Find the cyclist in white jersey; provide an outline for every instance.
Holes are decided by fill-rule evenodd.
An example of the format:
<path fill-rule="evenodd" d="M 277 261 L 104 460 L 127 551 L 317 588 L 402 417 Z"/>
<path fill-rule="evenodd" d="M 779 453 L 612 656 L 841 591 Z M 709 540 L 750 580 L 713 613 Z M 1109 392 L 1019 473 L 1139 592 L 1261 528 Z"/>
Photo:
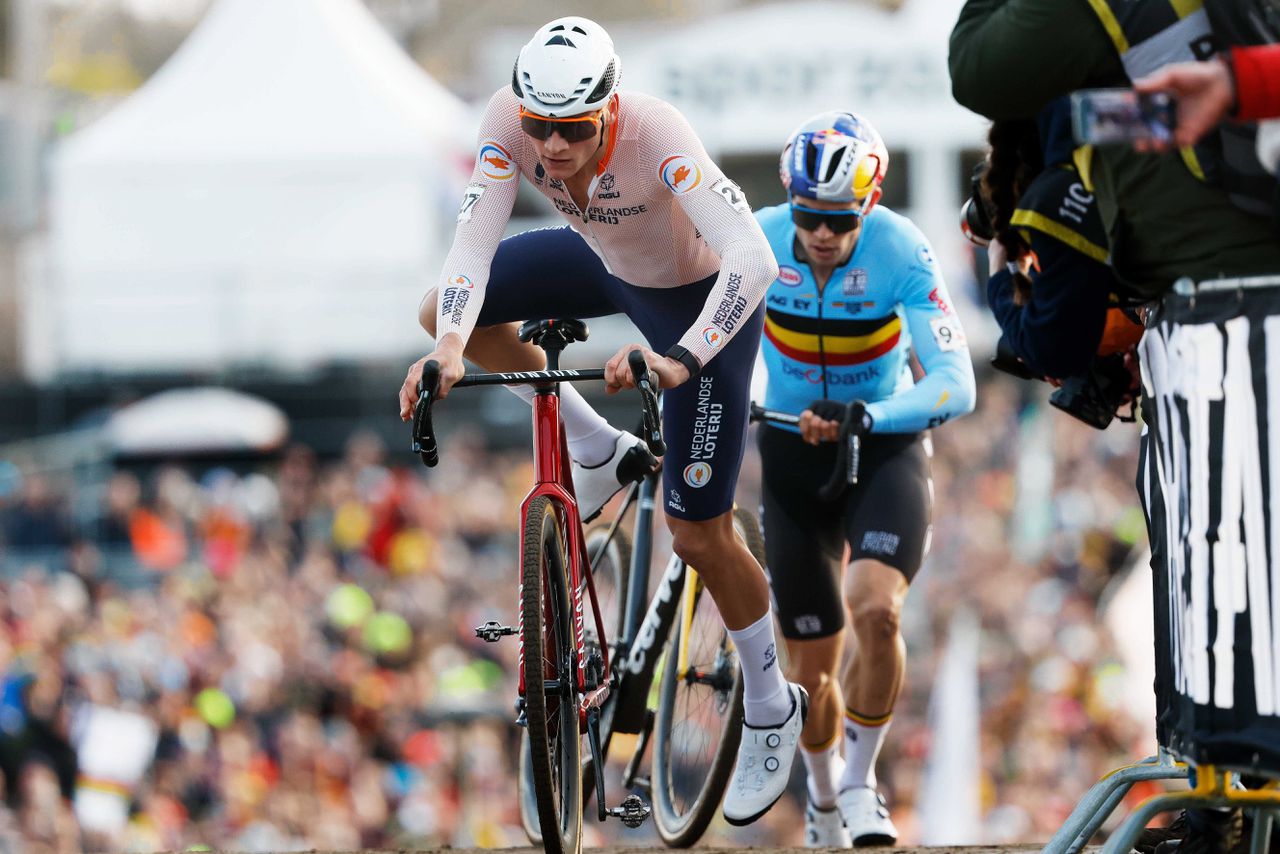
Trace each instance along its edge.
<path fill-rule="evenodd" d="M 734 641 L 743 671 L 745 724 L 738 762 L 722 809 L 730 823 L 747 824 L 767 811 L 784 791 L 807 709 L 807 693 L 784 680 L 777 663 L 768 586 L 762 569 L 732 530 L 732 501 L 745 438 L 751 370 L 763 322 L 762 297 L 778 270 L 771 251 L 740 189 L 719 170 L 679 111 L 657 98 L 617 90 L 621 63 L 604 28 L 585 18 L 566 16 L 543 26 L 520 51 L 510 84 L 492 96 L 481 123 L 476 163 L 458 215 L 455 238 L 437 286 L 422 302 L 420 321 L 436 338 L 436 349 L 410 367 L 400 397 L 402 419 L 412 413 L 423 361 L 433 359 L 441 365 L 441 397 L 464 372 L 463 355 L 491 371 L 537 370 L 545 366 L 542 351 L 517 341 L 515 321 L 538 317 L 591 317 L 626 312 L 651 345 L 625 343 L 604 367 L 610 392 L 632 385 L 625 355 L 638 347 L 666 390 L 663 417 L 668 449 L 663 465 L 665 510 L 677 555 L 699 569 Z M 561 405 L 583 516 L 588 517 L 648 463 L 638 440 L 608 425 L 568 383 L 561 388 Z M 502 240 L 522 176 L 551 201 L 569 227 L 533 231 Z M 516 387 L 528 400 L 533 390 Z"/>

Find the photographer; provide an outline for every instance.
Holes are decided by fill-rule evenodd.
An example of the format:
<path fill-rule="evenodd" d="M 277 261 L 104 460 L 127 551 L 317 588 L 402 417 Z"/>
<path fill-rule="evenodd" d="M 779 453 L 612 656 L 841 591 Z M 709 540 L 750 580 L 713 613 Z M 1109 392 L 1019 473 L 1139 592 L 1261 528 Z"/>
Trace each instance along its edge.
<path fill-rule="evenodd" d="M 951 35 L 949 62 L 954 96 L 959 103 L 993 120 L 1033 117 L 1053 100 L 1078 89 L 1101 86 L 1125 86 L 1169 63 L 1199 59 L 1192 47 L 1213 43 L 1206 21 L 1198 35 L 1186 29 L 1200 19 L 1180 19 L 1169 0 L 1113 0 L 1114 12 L 1106 2 L 1090 3 L 1085 0 L 968 0 Z M 1154 155 L 1112 145 L 1093 150 L 1085 186 L 1095 192 L 1116 275 L 1134 292 L 1149 299 L 1164 295 L 1179 277 L 1202 281 L 1225 277 L 1267 275 L 1280 272 L 1280 244 L 1268 219 L 1235 206 L 1228 193 L 1204 180 L 1211 157 L 1170 152 Z M 1125 23 L 1136 30 L 1120 40 L 1128 46 L 1146 44 L 1147 52 L 1121 51 L 1111 33 L 1123 33 Z M 1143 64 L 1152 55 L 1156 64 Z"/>
<path fill-rule="evenodd" d="M 1169 727 L 1161 743 L 1201 764 L 1257 764 L 1273 771 L 1280 766 L 1280 715 L 1255 695 L 1256 674 L 1271 666 L 1272 649 L 1252 643 L 1254 629 L 1269 631 L 1272 609 L 1255 582 L 1237 599 L 1226 601 L 1227 579 L 1248 577 L 1277 584 L 1266 541 L 1278 485 L 1260 461 L 1280 459 L 1280 441 L 1272 441 L 1268 406 L 1268 329 L 1280 313 L 1280 247 L 1268 207 L 1257 204 L 1263 184 L 1240 182 L 1240 155 L 1253 152 L 1250 146 L 1212 147 L 1144 154 L 1125 146 L 1101 146 L 1085 151 L 1081 176 L 1095 193 L 1116 275 L 1131 291 L 1152 301 L 1141 349 L 1148 438 L 1144 451 L 1148 466 L 1140 476 L 1153 546 L 1167 546 L 1156 585 L 1171 591 L 1160 602 L 1168 618 L 1204 629 L 1177 633 L 1157 629 L 1157 692 L 1163 678 L 1172 696 L 1157 701 Z M 1030 116 L 1055 99 L 1080 88 L 1126 86 L 1173 63 L 1207 59 L 1217 45 L 1205 13 L 1168 0 L 967 0 L 951 37 L 950 67 L 956 100 L 994 119 Z M 1177 849 L 1183 853 L 1227 847 L 1239 837 L 1202 826 Z"/>
<path fill-rule="evenodd" d="M 1103 427 L 1133 385 L 1120 354 L 1131 350 L 1141 336 L 1141 327 L 1117 308 L 1111 309 L 1118 286 L 1107 262 L 1105 238 L 1092 194 L 1085 189 L 1070 160 L 1072 150 L 1067 102 L 1061 99 L 1041 112 L 1035 121 L 1007 120 L 994 123 L 989 134 L 990 150 L 975 186 L 975 199 L 967 205 L 965 230 L 976 243 L 988 245 L 991 272 L 987 287 L 988 302 L 1003 332 L 1002 343 L 1022 364 L 1014 365 L 999 357 L 995 365 L 1023 376 L 1024 370 L 1040 378 L 1072 378 L 1095 404 L 1089 413 L 1067 410 L 1095 426 Z"/>

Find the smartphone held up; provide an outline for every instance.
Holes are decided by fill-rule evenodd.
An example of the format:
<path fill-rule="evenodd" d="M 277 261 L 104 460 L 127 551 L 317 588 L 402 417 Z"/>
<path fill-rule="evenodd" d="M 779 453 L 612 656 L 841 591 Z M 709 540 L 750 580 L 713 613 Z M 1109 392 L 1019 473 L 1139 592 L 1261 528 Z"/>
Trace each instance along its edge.
<path fill-rule="evenodd" d="M 1158 146 L 1171 145 L 1176 124 L 1175 103 L 1167 93 L 1141 93 L 1125 88 L 1080 90 L 1071 94 L 1071 109 L 1073 132 L 1077 144 L 1108 145 L 1115 144 L 1128 145 L 1148 143 Z"/>

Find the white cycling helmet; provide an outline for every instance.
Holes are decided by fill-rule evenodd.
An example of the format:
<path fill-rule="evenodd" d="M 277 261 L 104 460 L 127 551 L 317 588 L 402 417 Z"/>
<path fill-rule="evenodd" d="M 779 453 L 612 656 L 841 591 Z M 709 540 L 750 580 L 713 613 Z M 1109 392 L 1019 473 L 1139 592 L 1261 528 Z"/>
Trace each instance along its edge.
<path fill-rule="evenodd" d="M 521 49 L 513 69 L 512 89 L 526 110 L 549 118 L 564 118 L 591 112 L 604 106 L 618 86 L 621 62 L 614 49 L 613 41 L 602 26 L 586 18 L 570 16 L 556 19 L 537 30 L 531 40 Z"/>
<path fill-rule="evenodd" d="M 780 157 L 780 178 L 791 195 L 838 202 L 861 202 L 864 213 L 869 212 L 879 198 L 889 161 L 888 152 L 878 132 L 864 119 L 849 111 L 828 111 L 810 118 L 793 131 Z"/>

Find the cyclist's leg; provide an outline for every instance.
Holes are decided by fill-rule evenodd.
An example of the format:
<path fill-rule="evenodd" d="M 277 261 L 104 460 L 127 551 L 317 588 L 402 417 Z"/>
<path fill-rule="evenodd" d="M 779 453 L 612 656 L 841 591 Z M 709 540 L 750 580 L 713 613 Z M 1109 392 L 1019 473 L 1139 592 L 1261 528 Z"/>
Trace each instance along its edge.
<path fill-rule="evenodd" d="M 663 467 L 666 516 L 677 554 L 698 570 L 721 613 L 738 654 L 743 686 L 744 727 L 732 779 L 723 803 L 723 814 L 731 824 L 748 824 L 764 814 L 785 791 L 807 709 L 807 695 L 801 686 L 787 683 L 778 667 L 767 580 L 762 568 L 735 533 L 732 522 L 733 497 L 745 445 L 750 381 L 763 323 L 763 306 L 758 307 L 699 376 L 665 393 L 663 419 L 668 448 Z M 629 288 L 627 312 L 657 352 L 665 352 L 697 319 L 714 279 L 667 290 Z"/>
<path fill-rule="evenodd" d="M 546 367 L 542 349 L 517 340 L 518 323 L 534 318 L 591 318 L 619 312 L 610 298 L 612 276 L 580 236 L 566 226 L 525 232 L 502 240 L 495 254 L 478 321 L 464 351 L 467 358 L 489 371 L 531 371 Z M 561 385 L 561 409 L 572 456 L 587 465 L 596 465 L 611 456 L 619 432 L 598 415 L 571 383 Z M 426 297 L 420 312 L 426 330 L 434 335 L 437 292 L 433 290 Z M 511 391 L 529 401 L 534 391 L 527 386 L 512 386 Z"/>
<path fill-rule="evenodd" d="M 719 354 L 694 379 L 664 393 L 663 426 L 668 446 L 663 469 L 665 511 L 677 554 L 698 569 L 737 644 L 743 666 L 745 716 L 749 724 L 773 725 L 790 716 L 792 702 L 776 663 L 776 649 L 771 622 L 768 585 L 763 570 L 734 533 L 732 522 L 733 497 L 745 445 L 750 379 L 763 322 L 763 308 L 758 308 Z M 651 289 L 629 287 L 624 297 L 629 315 L 646 336 L 653 350 L 663 352 L 676 342 L 701 312 L 713 278 L 679 288 Z"/>
<path fill-rule="evenodd" d="M 762 466 L 762 517 L 768 569 L 776 611 L 789 657 L 788 678 L 802 685 L 810 695 L 810 711 L 801 734 L 801 754 L 806 766 L 810 802 L 823 811 L 835 806 L 842 766 L 840 755 L 841 720 L 844 706 L 839 685 L 839 667 L 845 634 L 839 582 L 845 548 L 841 505 L 817 499 L 816 486 L 826 481 L 835 462 L 835 445 L 809 446 L 794 432 L 763 424 L 758 437 Z"/>
<path fill-rule="evenodd" d="M 730 630 L 742 629 L 757 621 L 769 611 L 768 587 L 763 570 L 732 532 L 732 512 L 734 491 L 744 450 L 749 398 L 749 383 L 763 321 L 763 310 L 743 320 L 743 327 L 701 373 L 680 386 L 663 392 L 663 427 L 667 445 L 664 467 L 663 495 L 666 514 L 679 555 L 698 569 Z M 677 341 L 699 314 L 714 278 L 682 287 L 666 289 L 627 287 L 625 310 L 656 352 L 664 352 Z"/>
<path fill-rule="evenodd" d="M 875 762 L 889 725 L 905 667 L 905 646 L 898 625 L 909 582 L 922 562 L 927 546 L 932 502 L 926 439 L 905 436 L 873 436 L 864 441 L 863 468 L 855 493 L 849 499 L 844 522 L 853 560 L 845 582 L 845 598 L 856 643 L 842 682 L 846 711 L 846 767 L 840 788 L 876 788 Z"/>

